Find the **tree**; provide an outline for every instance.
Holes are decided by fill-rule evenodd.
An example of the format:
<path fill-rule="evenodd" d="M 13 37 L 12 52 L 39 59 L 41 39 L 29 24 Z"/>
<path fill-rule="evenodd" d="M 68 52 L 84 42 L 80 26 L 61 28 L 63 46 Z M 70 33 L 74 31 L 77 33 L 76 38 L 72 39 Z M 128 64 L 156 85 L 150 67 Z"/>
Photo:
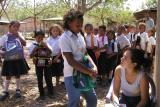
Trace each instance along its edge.
<path fill-rule="evenodd" d="M 160 82 L 160 65 L 159 67 L 160 63 L 160 17 L 159 19 L 160 13 L 160 0 L 158 0 L 157 15 L 157 27 L 156 32 L 157 30 L 156 44 L 155 60 L 155 63 L 154 76 L 156 88 L 156 93 L 157 91 L 156 95 L 157 101 L 156 100 L 157 104 L 156 107 L 160 107 L 160 90 L 159 92 L 160 88 L 160 84 L 159 86 Z"/>
<path fill-rule="evenodd" d="M 158 1 L 156 0 L 147 0 L 146 6 L 150 8 L 158 7 L 157 6 Z"/>
<path fill-rule="evenodd" d="M 8 19 L 9 21 L 10 19 L 6 11 L 6 9 L 7 9 L 10 2 L 10 0 L 1 0 L 0 3 L 1 7 L 0 14 L 0 20 L 4 12 L 5 15 Z"/>
<path fill-rule="evenodd" d="M 94 9 L 88 12 L 87 11 L 88 16 L 94 18 L 96 22 L 98 20 L 99 20 L 98 25 L 100 24 L 111 25 L 114 23 L 122 24 L 123 22 L 123 24 L 126 23 L 132 22 L 134 19 L 132 12 L 128 10 L 125 10 L 123 7 L 123 3 L 125 3 L 121 0 L 116 0 L 118 1 L 106 1 L 104 2 Z"/>
<path fill-rule="evenodd" d="M 76 1 L 72 0 L 63 0 L 70 8 L 74 8 L 83 12 L 84 13 L 85 13 L 90 10 L 102 3 L 102 0 L 74 0 Z"/>

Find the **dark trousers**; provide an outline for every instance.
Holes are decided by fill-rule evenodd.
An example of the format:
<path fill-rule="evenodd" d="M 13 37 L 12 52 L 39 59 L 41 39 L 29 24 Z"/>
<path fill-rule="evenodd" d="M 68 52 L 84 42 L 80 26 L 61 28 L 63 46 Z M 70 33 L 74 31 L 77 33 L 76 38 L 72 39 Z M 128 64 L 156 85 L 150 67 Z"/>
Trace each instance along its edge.
<path fill-rule="evenodd" d="M 53 89 L 52 76 L 50 72 L 50 69 L 49 71 L 47 67 L 34 67 L 36 68 L 36 72 L 38 84 L 38 87 L 40 95 L 45 95 L 43 85 L 43 74 L 44 76 L 47 87 L 49 96 L 50 95 L 53 94 Z"/>

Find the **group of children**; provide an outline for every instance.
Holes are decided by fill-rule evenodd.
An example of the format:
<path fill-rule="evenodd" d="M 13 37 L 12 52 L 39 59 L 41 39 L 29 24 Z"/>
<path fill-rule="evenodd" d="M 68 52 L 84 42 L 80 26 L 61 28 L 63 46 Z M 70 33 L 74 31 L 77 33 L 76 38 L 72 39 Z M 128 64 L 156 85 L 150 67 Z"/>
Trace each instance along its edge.
<path fill-rule="evenodd" d="M 144 23 L 140 23 L 138 27 L 138 33 L 134 25 L 126 26 L 128 25 L 119 26 L 117 32 L 113 30 L 106 31 L 106 26 L 104 25 L 99 26 L 99 28 L 94 28 L 92 24 L 89 23 L 84 26 L 84 39 L 86 44 L 86 48 L 88 53 L 96 65 L 98 69 L 98 76 L 99 82 L 102 86 L 106 86 L 106 81 L 110 74 L 120 62 L 120 59 L 124 50 L 128 47 L 133 47 L 139 49 L 145 50 L 147 57 L 153 59 L 155 48 L 155 40 L 154 35 L 155 31 L 152 29 L 146 32 L 146 27 Z M 48 96 L 53 99 L 54 93 L 52 79 L 54 75 L 56 78 L 56 85 L 59 85 L 60 76 L 63 76 L 63 69 L 64 65 L 60 47 L 59 46 L 59 39 L 63 31 L 60 25 L 54 24 L 56 25 L 51 26 L 49 30 L 49 36 L 46 41 L 44 39 L 46 34 L 42 31 L 35 31 L 34 35 L 35 39 L 32 43 L 28 48 L 30 57 L 32 58 L 35 65 L 35 70 L 37 78 L 39 92 L 40 94 L 40 99 L 44 99 L 45 95 L 43 85 L 43 76 L 44 76 L 48 91 Z M 16 80 L 16 92 L 15 97 L 21 97 L 20 91 L 21 93 L 20 86 L 20 76 L 28 73 L 29 67 L 25 59 L 24 54 L 23 46 L 26 46 L 26 42 L 22 36 L 18 33 L 20 25 L 19 21 L 12 21 L 9 26 L 9 32 L 0 38 L 0 44 L 1 48 L 0 53 L 3 58 L 4 58 L 2 70 L 2 76 L 6 77 L 3 82 L 4 91 L 2 96 L 0 96 L 0 101 L 4 101 L 9 95 L 8 89 L 11 77 L 15 76 Z"/>

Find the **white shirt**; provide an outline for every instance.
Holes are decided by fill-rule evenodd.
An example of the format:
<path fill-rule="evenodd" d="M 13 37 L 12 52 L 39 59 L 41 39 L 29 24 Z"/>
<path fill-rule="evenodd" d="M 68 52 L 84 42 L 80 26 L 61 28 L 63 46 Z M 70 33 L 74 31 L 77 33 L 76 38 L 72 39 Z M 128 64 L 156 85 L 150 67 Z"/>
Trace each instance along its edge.
<path fill-rule="evenodd" d="M 62 54 L 64 61 L 64 68 L 63 73 L 64 71 L 64 77 L 67 77 L 72 76 L 73 72 L 73 67 L 69 65 L 64 55 L 63 56 L 63 52 L 71 52 L 73 56 L 73 58 L 77 61 L 81 61 L 86 52 L 86 46 L 85 41 L 83 37 L 79 32 L 77 35 L 77 36 L 70 31 L 68 30 L 64 32 L 61 36 L 59 40 L 59 44 Z"/>
<path fill-rule="evenodd" d="M 149 17 L 149 18 L 146 22 L 146 31 L 147 31 L 153 28 L 154 26 L 154 20 L 153 19 Z"/>
<path fill-rule="evenodd" d="M 149 39 L 147 47 L 147 52 L 150 53 L 151 53 L 152 49 L 152 45 L 156 45 L 156 41 L 154 37 L 152 36 L 150 37 L 149 38 Z"/>
<path fill-rule="evenodd" d="M 120 45 L 120 49 L 122 49 L 127 46 L 131 47 L 129 46 L 131 46 L 130 42 L 127 38 L 126 35 L 125 37 L 123 33 L 122 35 L 118 36 L 117 36 L 116 40 L 119 45 Z"/>
<path fill-rule="evenodd" d="M 37 41 L 33 41 L 29 46 L 27 46 L 29 52 L 29 56 L 30 55 L 36 46 L 37 45 L 34 45 L 39 43 Z"/>
<path fill-rule="evenodd" d="M 108 37 L 106 36 L 102 37 L 104 36 L 99 36 L 98 38 L 98 42 L 99 48 L 101 48 L 108 44 Z"/>
<path fill-rule="evenodd" d="M 52 55 L 50 56 L 55 56 L 61 53 L 59 45 L 59 38 L 61 37 L 57 36 L 58 37 L 54 38 L 50 36 L 46 41 L 48 47 L 49 46 L 50 46 L 52 51 Z"/>
<path fill-rule="evenodd" d="M 86 43 L 87 47 L 91 47 L 91 35 L 87 35 L 85 36 L 86 40 Z M 94 39 L 93 37 L 94 41 L 94 46 L 98 47 L 98 43 L 97 38 L 94 34 Z"/>
<path fill-rule="evenodd" d="M 148 34 L 146 32 L 140 33 L 142 34 L 138 33 L 136 36 L 136 41 L 137 39 L 137 38 L 139 35 L 141 39 L 140 42 L 141 49 L 145 51 L 146 45 L 146 44 L 148 41 Z"/>

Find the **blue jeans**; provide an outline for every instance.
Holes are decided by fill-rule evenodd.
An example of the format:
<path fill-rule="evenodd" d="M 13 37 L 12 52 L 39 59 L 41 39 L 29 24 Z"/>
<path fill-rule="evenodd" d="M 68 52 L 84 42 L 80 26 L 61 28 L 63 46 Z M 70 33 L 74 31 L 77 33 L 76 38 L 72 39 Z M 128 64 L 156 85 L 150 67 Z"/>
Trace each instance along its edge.
<path fill-rule="evenodd" d="M 97 99 L 96 94 L 94 89 L 93 89 L 89 91 L 82 92 L 78 89 L 73 86 L 72 81 L 72 76 L 68 77 L 66 77 L 64 78 L 66 90 L 67 90 L 69 100 L 68 105 L 68 107 L 79 107 L 80 99 L 80 95 L 83 94 L 86 100 L 87 104 L 87 106 L 85 107 L 96 107 L 97 105 Z"/>

